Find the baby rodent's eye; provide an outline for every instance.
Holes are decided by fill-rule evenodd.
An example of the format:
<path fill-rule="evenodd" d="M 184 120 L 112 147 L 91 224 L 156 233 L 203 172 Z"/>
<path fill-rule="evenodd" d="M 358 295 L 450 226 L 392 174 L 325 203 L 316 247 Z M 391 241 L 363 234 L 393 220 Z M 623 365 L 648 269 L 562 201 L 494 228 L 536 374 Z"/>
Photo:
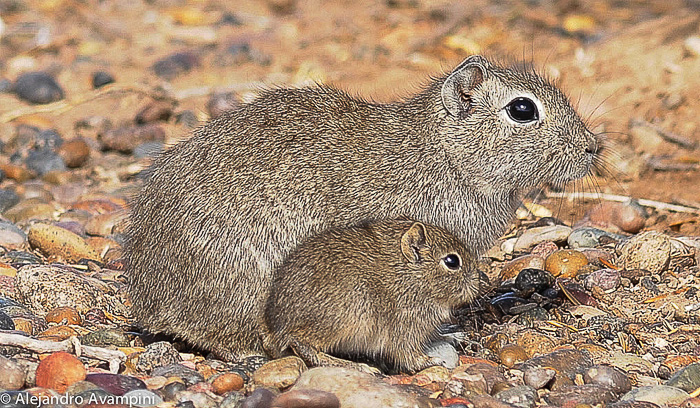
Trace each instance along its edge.
<path fill-rule="evenodd" d="M 531 99 L 523 97 L 519 97 L 512 100 L 506 107 L 507 112 L 510 118 L 515 121 L 520 123 L 524 123 L 538 120 L 539 114 L 536 104 Z"/>
<path fill-rule="evenodd" d="M 458 254 L 447 254 L 442 260 L 445 266 L 450 269 L 452 270 L 456 270 L 460 268 L 461 266 L 461 260 Z"/>

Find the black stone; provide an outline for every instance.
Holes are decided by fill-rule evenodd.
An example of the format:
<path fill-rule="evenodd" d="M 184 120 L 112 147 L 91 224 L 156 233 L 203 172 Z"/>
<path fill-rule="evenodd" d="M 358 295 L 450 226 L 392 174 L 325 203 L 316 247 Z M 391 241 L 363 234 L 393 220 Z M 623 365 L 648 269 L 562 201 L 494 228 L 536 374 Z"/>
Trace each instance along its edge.
<path fill-rule="evenodd" d="M 521 296 L 528 296 L 535 292 L 541 292 L 546 289 L 551 287 L 554 285 L 555 279 L 551 273 L 544 270 L 533 268 L 525 268 L 517 276 L 515 280 L 515 288 L 520 292 Z"/>
<path fill-rule="evenodd" d="M 52 76 L 43 72 L 30 72 L 22 74 L 18 77 L 14 84 L 13 89 L 16 95 L 20 98 L 28 102 L 35 104 L 45 104 L 57 101 L 64 98 L 64 92 Z"/>
<path fill-rule="evenodd" d="M 110 73 L 103 71 L 98 71 L 93 73 L 92 78 L 92 86 L 96 89 L 111 83 L 114 83 L 115 81 L 114 77 Z"/>
<path fill-rule="evenodd" d="M 200 58 L 195 52 L 180 52 L 178 53 L 172 54 L 156 62 L 152 67 L 152 69 L 157 76 L 166 79 L 172 79 L 179 75 L 190 71 L 194 68 L 200 65 Z"/>

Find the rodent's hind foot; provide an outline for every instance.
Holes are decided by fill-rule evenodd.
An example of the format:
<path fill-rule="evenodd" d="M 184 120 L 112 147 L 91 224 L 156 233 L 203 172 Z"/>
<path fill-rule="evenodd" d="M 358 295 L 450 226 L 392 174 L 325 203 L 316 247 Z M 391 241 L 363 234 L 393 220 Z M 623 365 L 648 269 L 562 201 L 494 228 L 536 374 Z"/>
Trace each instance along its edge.
<path fill-rule="evenodd" d="M 341 367 L 353 369 L 362 372 L 374 375 L 378 375 L 382 372 L 377 368 L 363 363 L 359 363 L 332 356 L 328 354 L 321 352 L 310 346 L 297 341 L 293 341 L 290 346 L 296 355 L 300 357 L 309 366 L 313 367 L 324 366 Z"/>

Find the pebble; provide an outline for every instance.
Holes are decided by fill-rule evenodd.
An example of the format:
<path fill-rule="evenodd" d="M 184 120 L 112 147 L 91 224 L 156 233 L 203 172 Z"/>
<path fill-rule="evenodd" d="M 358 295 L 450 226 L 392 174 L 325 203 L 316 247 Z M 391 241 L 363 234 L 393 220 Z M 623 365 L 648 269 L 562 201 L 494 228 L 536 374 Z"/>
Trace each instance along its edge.
<path fill-rule="evenodd" d="M 500 349 L 498 354 L 502 364 L 509 368 L 511 368 L 517 364 L 526 361 L 529 357 L 527 353 L 524 348 L 518 345 L 514 344 L 506 344 Z"/>
<path fill-rule="evenodd" d="M 665 385 L 679 388 L 689 393 L 691 393 L 699 388 L 700 388 L 700 363 L 692 363 L 674 373 L 671 378 L 667 381 Z"/>
<path fill-rule="evenodd" d="M 653 274 L 659 274 L 667 269 L 671 256 L 671 243 L 669 237 L 663 234 L 653 231 L 637 235 L 632 237 L 621 245 L 619 249 L 619 261 L 625 269 L 642 269 L 650 271 Z"/>
<path fill-rule="evenodd" d="M 23 367 L 16 363 L 14 361 L 0 355 L 0 390 L 19 390 L 25 385 L 26 373 Z"/>
<path fill-rule="evenodd" d="M 626 373 L 614 367 L 605 365 L 596 365 L 589 367 L 583 371 L 583 379 L 585 384 L 596 384 L 607 387 L 617 394 L 622 394 L 631 390 L 631 383 Z"/>
<path fill-rule="evenodd" d="M 160 406 L 163 402 L 163 398 L 157 394 L 149 390 L 145 389 L 133 389 L 123 394 L 124 399 L 131 402 L 130 406 L 137 407 L 145 407 Z"/>
<path fill-rule="evenodd" d="M 0 312 L 0 330 L 15 330 L 15 326 L 14 322 L 11 317 L 10 317 L 5 313 L 1 311 Z"/>
<path fill-rule="evenodd" d="M 454 346 L 447 342 L 439 341 L 431 344 L 426 348 L 425 353 L 430 357 L 438 360 L 443 367 L 446 367 L 451 369 L 456 367 L 459 363 L 459 356 L 457 351 Z"/>
<path fill-rule="evenodd" d="M 171 401 L 175 399 L 178 393 L 187 389 L 187 385 L 179 381 L 174 381 L 176 382 L 171 382 L 162 387 L 159 391 L 167 401 Z"/>
<path fill-rule="evenodd" d="M 167 80 L 170 80 L 182 74 L 190 71 L 194 68 L 200 65 L 200 58 L 195 52 L 178 52 L 165 57 L 153 64 L 151 68 L 156 75 Z"/>
<path fill-rule="evenodd" d="M 78 311 L 74 307 L 66 306 L 58 307 L 51 310 L 45 315 L 45 320 L 50 323 L 55 323 L 73 325 L 82 325 L 82 319 Z"/>
<path fill-rule="evenodd" d="M 647 217 L 646 210 L 635 201 L 624 203 L 607 201 L 600 204 L 589 211 L 587 215 L 588 219 L 593 223 L 597 225 L 613 225 L 626 232 L 634 234 L 638 233 L 645 225 Z"/>
<path fill-rule="evenodd" d="M 12 222 L 16 223 L 22 221 L 33 220 L 31 219 L 40 220 L 48 220 L 53 219 L 54 212 L 56 211 L 53 205 L 45 203 L 40 199 L 25 199 L 15 206 L 4 212 L 3 216 Z"/>
<path fill-rule="evenodd" d="M 100 260 L 99 256 L 87 243 L 83 238 L 72 232 L 65 229 L 48 224 L 43 224 L 39 223 L 31 226 L 28 232 L 28 241 L 32 247 L 38 249 L 47 256 L 53 256 L 63 259 L 67 262 L 77 262 L 83 259 Z"/>
<path fill-rule="evenodd" d="M 565 249 L 555 252 L 545 259 L 545 270 L 551 272 L 553 276 L 565 278 L 575 278 L 581 268 L 588 264 L 588 261 L 585 255 L 578 251 Z"/>
<path fill-rule="evenodd" d="M 112 234 L 115 225 L 125 221 L 127 217 L 127 212 L 119 210 L 121 211 L 116 211 L 102 214 L 98 214 L 94 216 L 86 223 L 85 228 L 87 234 L 95 236 L 107 236 Z"/>
<path fill-rule="evenodd" d="M 268 389 L 264 388 L 256 388 L 246 399 L 241 402 L 240 408 L 266 408 L 271 407 L 272 402 L 276 396 L 273 392 Z"/>
<path fill-rule="evenodd" d="M 540 243 L 547 241 L 551 241 L 557 243 L 565 243 L 572 230 L 570 227 L 561 225 L 554 225 L 552 226 L 548 226 L 532 228 L 524 231 L 522 235 L 516 240 L 514 247 L 514 251 L 524 251 Z"/>
<path fill-rule="evenodd" d="M 554 369 L 557 373 L 557 377 L 561 375 L 573 379 L 579 371 L 593 365 L 591 358 L 584 352 L 574 349 L 559 349 L 546 354 L 534 357 L 525 362 L 521 367 L 522 371 L 535 367 L 541 367 Z"/>
<path fill-rule="evenodd" d="M 685 391 L 679 388 L 665 385 L 654 385 L 652 386 L 642 386 L 634 389 L 623 395 L 620 399 L 622 401 L 644 401 L 656 404 L 660 406 L 676 405 L 680 404 L 691 396 Z"/>
<path fill-rule="evenodd" d="M 48 173 L 65 171 L 67 167 L 61 156 L 51 149 L 44 148 L 29 151 L 27 158 L 25 160 L 25 164 L 30 171 L 40 176 L 46 175 Z"/>
<path fill-rule="evenodd" d="M 3 212 L 14 206 L 18 204 L 21 198 L 12 190 L 8 189 L 0 189 L 0 212 Z"/>
<path fill-rule="evenodd" d="M 556 371 L 550 368 L 542 367 L 530 367 L 523 372 L 523 382 L 528 385 L 536 389 L 542 389 L 550 383 L 555 376 Z"/>
<path fill-rule="evenodd" d="M 41 361 L 37 367 L 36 376 L 36 382 L 37 386 L 54 389 L 60 393 L 65 393 L 67 388 L 74 383 L 85 379 L 87 372 L 82 362 L 74 356 L 65 352 L 55 352 Z"/>
<path fill-rule="evenodd" d="M 162 375 L 167 377 L 173 375 L 172 372 L 176 373 L 181 369 L 185 369 L 192 370 L 177 363 L 183 360 L 179 353 L 169 342 L 159 341 L 150 344 L 146 346 L 145 351 L 138 356 L 138 361 L 135 368 L 139 371 L 149 372 L 160 367 L 159 374 L 150 374 L 153 376 Z"/>
<path fill-rule="evenodd" d="M 137 378 L 129 376 L 109 373 L 91 373 L 86 376 L 85 380 L 96 385 L 114 395 L 121 396 L 130 391 L 135 390 L 146 389 L 146 384 L 141 380 Z"/>
<path fill-rule="evenodd" d="M 114 83 L 115 81 L 114 77 L 109 73 L 105 71 L 97 71 L 92 74 L 92 85 L 94 89 L 99 88 L 111 83 Z"/>
<path fill-rule="evenodd" d="M 463 382 L 471 382 L 472 386 L 476 386 L 475 390 L 479 390 L 481 381 L 484 381 L 486 388 L 483 392 L 490 393 L 493 391 L 497 384 L 506 382 L 506 378 L 500 370 L 498 366 L 489 361 L 488 363 L 485 362 L 481 362 L 468 365 L 461 365 L 454 370 L 452 374 L 452 378 L 460 379 Z M 471 378 L 465 378 L 465 374 L 471 376 Z"/>
<path fill-rule="evenodd" d="M 177 407 L 206 408 L 213 407 L 217 405 L 217 400 L 215 395 L 202 392 L 187 390 L 178 393 L 176 397 L 175 401 L 178 402 Z"/>
<path fill-rule="evenodd" d="M 7 178 L 21 183 L 27 181 L 35 176 L 22 166 L 11 164 L 1 164 L 0 168 Z"/>
<path fill-rule="evenodd" d="M 107 328 L 91 332 L 80 337 L 80 342 L 87 345 L 100 346 L 130 347 L 130 338 L 121 328 Z M 96 312 L 102 310 L 98 309 L 92 309 L 85 313 L 85 322 L 88 323 L 92 320 L 94 321 Z M 102 319 L 100 315 L 98 318 L 99 319 L 98 323 L 103 324 L 107 324 L 107 318 Z M 103 311 L 101 316 L 104 316 Z"/>
<path fill-rule="evenodd" d="M 518 290 L 520 295 L 524 297 L 527 297 L 534 293 L 542 291 L 553 286 L 555 282 L 554 276 L 546 270 L 534 268 L 528 268 L 520 271 L 515 280 L 514 287 Z"/>
<path fill-rule="evenodd" d="M 136 115 L 134 120 L 136 124 L 142 125 L 153 122 L 164 121 L 168 121 L 173 115 L 173 107 L 172 103 L 163 101 L 153 101 L 141 109 Z"/>
<path fill-rule="evenodd" d="M 530 254 L 518 257 L 505 264 L 500 274 L 500 280 L 503 281 L 516 277 L 523 269 L 544 269 L 545 265 L 545 259 L 539 256 Z"/>
<path fill-rule="evenodd" d="M 0 220 L 0 245 L 7 247 L 19 247 L 23 245 L 27 241 L 27 237 L 25 233 L 19 228 L 10 222 Z"/>
<path fill-rule="evenodd" d="M 88 160 L 90 156 L 90 147 L 82 138 L 77 138 L 65 142 L 58 148 L 57 152 L 67 167 L 72 168 L 78 168 L 84 165 Z"/>
<path fill-rule="evenodd" d="M 340 401 L 334 394 L 324 391 L 309 389 L 303 389 L 286 392 L 278 396 L 272 401 L 271 406 L 273 408 L 340 408 Z"/>
<path fill-rule="evenodd" d="M 52 76 L 44 72 L 27 72 L 19 76 L 16 80 L 13 86 L 13 90 L 19 98 L 33 104 L 45 104 L 57 101 L 64 98 L 64 92 Z"/>
<path fill-rule="evenodd" d="M 527 408 L 531 408 L 535 406 L 538 399 L 537 390 L 527 385 L 519 385 L 514 387 L 501 391 L 494 395 L 495 398 L 516 407 Z"/>
<path fill-rule="evenodd" d="M 221 395 L 231 391 L 238 391 L 243 387 L 244 383 L 244 379 L 239 375 L 235 373 L 225 373 L 218 376 L 212 381 L 212 385 L 213 391 L 217 394 Z"/>
<path fill-rule="evenodd" d="M 636 372 L 644 374 L 651 374 L 653 370 L 653 364 L 640 356 L 628 353 L 614 352 L 608 359 L 609 364 L 622 370 L 628 372 Z"/>
<path fill-rule="evenodd" d="M 115 129 L 111 129 L 99 134 L 99 140 L 102 145 L 103 150 L 114 150 L 124 154 L 132 153 L 135 148 L 140 144 L 147 141 L 153 141 L 164 142 L 166 138 L 166 134 L 164 130 L 159 124 L 152 123 L 141 125 L 120 127 Z"/>
<path fill-rule="evenodd" d="M 545 259 L 550 255 L 559 249 L 558 245 L 551 241 L 545 241 L 538 244 L 532 249 L 531 254 L 539 256 L 544 259 Z"/>
<path fill-rule="evenodd" d="M 581 227 L 572 231 L 567 240 L 567 243 L 570 248 L 594 248 L 600 244 L 600 239 L 604 236 L 609 236 L 607 232 L 597 228 L 591 227 Z"/>
<path fill-rule="evenodd" d="M 238 96 L 235 92 L 228 92 L 226 93 L 214 93 L 209 99 L 206 105 L 207 110 L 211 119 L 217 118 L 227 111 L 234 110 L 242 105 Z"/>
<path fill-rule="evenodd" d="M 82 313 L 93 308 L 99 308 L 119 316 L 130 316 L 130 311 L 124 304 L 124 300 L 117 294 L 113 295 L 109 293 L 111 290 L 108 284 L 100 280 L 86 275 L 66 266 L 54 264 L 55 265 L 25 265 L 19 269 L 16 278 L 16 288 L 21 300 L 32 312 L 42 316 L 52 309 L 62 306 L 72 306 Z"/>
<path fill-rule="evenodd" d="M 615 400 L 617 396 L 610 388 L 597 384 L 585 384 L 583 385 L 575 385 L 565 386 L 552 391 L 544 396 L 544 400 L 549 404 L 557 406 L 568 406 L 572 407 L 593 406 L 604 406 L 608 403 Z"/>
<path fill-rule="evenodd" d="M 259 368 L 253 373 L 253 380 L 255 384 L 265 387 L 285 388 L 293 384 L 307 368 L 304 362 L 299 357 L 293 356 L 289 356 L 279 359 L 269 361 Z"/>
<path fill-rule="evenodd" d="M 184 381 L 186 385 L 190 386 L 204 381 L 204 377 L 198 372 L 181 364 L 169 364 L 171 365 L 160 366 L 153 369 L 151 373 L 152 376 L 178 377 Z"/>
<path fill-rule="evenodd" d="M 306 390 L 311 389 L 325 391 L 335 395 L 343 408 L 365 408 L 370 406 L 385 407 L 383 406 L 429 408 L 429 403 L 397 387 L 388 384 L 370 374 L 360 372 L 352 369 L 337 367 L 316 367 L 308 370 L 301 374 L 296 383 L 291 390 Z"/>
<path fill-rule="evenodd" d="M 584 280 L 584 286 L 587 290 L 591 290 L 595 287 L 597 287 L 604 291 L 608 291 L 616 289 L 621 285 L 621 276 L 619 271 L 612 269 L 600 269 L 587 275 Z"/>
<path fill-rule="evenodd" d="M 74 336 L 79 338 L 79 333 L 74 329 L 69 326 L 63 325 L 59 325 L 55 326 L 52 326 L 38 334 L 37 337 L 43 340 L 56 341 L 61 341 L 69 338 Z"/>

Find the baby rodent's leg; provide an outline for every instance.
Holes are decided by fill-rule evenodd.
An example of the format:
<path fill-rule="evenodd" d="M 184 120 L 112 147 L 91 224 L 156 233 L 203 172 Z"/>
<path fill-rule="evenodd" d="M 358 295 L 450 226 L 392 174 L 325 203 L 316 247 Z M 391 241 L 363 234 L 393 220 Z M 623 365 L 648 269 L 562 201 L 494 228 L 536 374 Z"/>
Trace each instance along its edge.
<path fill-rule="evenodd" d="M 358 363 L 332 356 L 317 350 L 311 346 L 293 339 L 290 346 L 294 353 L 302 359 L 310 367 L 325 366 L 344 367 L 354 369 L 363 372 L 373 374 L 377 374 L 381 373 L 378 369 L 362 363 Z"/>

